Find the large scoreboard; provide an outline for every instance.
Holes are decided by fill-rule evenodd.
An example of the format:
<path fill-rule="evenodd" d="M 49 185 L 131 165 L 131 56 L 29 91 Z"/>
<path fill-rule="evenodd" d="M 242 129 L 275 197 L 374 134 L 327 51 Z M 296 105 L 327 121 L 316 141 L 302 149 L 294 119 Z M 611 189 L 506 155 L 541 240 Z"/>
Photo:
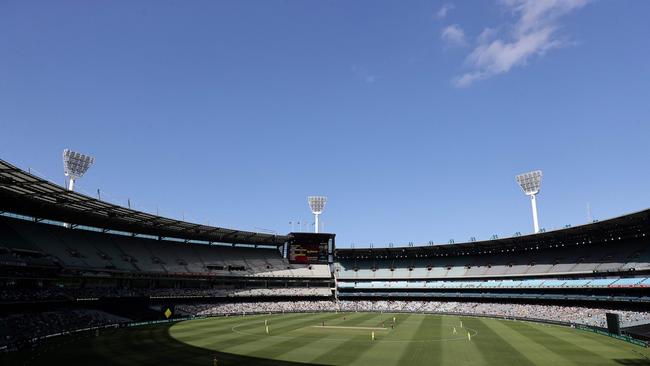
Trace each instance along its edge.
<path fill-rule="evenodd" d="M 287 244 L 287 257 L 290 263 L 305 264 L 326 264 L 331 262 L 332 256 L 334 249 L 334 234 L 310 233 L 291 233 L 289 242 Z"/>

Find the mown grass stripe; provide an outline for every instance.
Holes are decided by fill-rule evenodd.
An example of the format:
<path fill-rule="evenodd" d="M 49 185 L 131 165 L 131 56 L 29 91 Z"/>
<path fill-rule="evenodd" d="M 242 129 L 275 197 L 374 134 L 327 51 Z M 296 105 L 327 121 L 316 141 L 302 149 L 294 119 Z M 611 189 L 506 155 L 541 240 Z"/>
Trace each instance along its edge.
<path fill-rule="evenodd" d="M 196 333 L 202 330 L 206 330 L 225 327 L 229 329 L 231 325 L 240 323 L 245 320 L 248 319 L 252 321 L 255 319 L 290 319 L 299 316 L 304 316 L 304 313 L 291 313 L 293 314 L 281 315 L 282 314 L 274 315 L 264 315 L 246 316 L 216 317 L 183 321 L 175 324 L 172 327 L 174 334 L 180 335 L 184 333 Z"/>
<path fill-rule="evenodd" d="M 547 329 L 566 339 L 577 346 L 587 348 L 594 349 L 596 353 L 603 354 L 622 353 L 620 352 L 625 349 L 625 353 L 629 353 L 628 347 L 633 346 L 623 341 L 618 340 L 605 336 L 593 333 L 581 331 L 573 328 L 557 326 L 543 326 L 538 329 L 545 331 Z"/>
<path fill-rule="evenodd" d="M 505 339 L 513 340 L 524 337 L 525 341 L 517 342 L 518 347 L 529 359 L 536 360 L 542 359 L 544 365 L 550 364 L 559 365 L 566 364 L 572 362 L 563 354 L 558 354 L 544 345 L 531 338 L 531 334 L 525 331 L 525 326 L 522 322 L 514 321 L 495 321 L 493 324 L 493 328 L 497 332 L 503 335 Z"/>
<path fill-rule="evenodd" d="M 554 353 L 560 355 L 575 364 L 581 364 L 590 365 L 601 364 L 606 360 L 596 353 L 567 341 L 568 338 L 560 338 L 555 334 L 543 330 L 541 325 L 524 322 L 519 322 L 519 331 L 527 337 L 532 342 L 539 344 Z"/>
<path fill-rule="evenodd" d="M 543 332 L 565 341 L 571 346 L 579 350 L 584 349 L 604 359 L 627 358 L 631 356 L 637 357 L 639 354 L 634 354 L 631 350 L 636 346 L 617 340 L 605 336 L 587 332 L 585 333 L 569 328 L 550 326 L 537 325 L 537 329 Z M 530 325 L 535 327 L 535 324 Z"/>
<path fill-rule="evenodd" d="M 506 339 L 492 329 L 491 324 L 498 320 L 486 319 L 463 319 L 464 326 L 468 328 L 476 329 L 479 333 L 472 342 L 475 342 L 484 359 L 490 364 L 525 365 L 534 365 L 524 354 L 519 351 L 516 344 L 522 341 L 522 339 Z"/>
<path fill-rule="evenodd" d="M 295 338 L 291 335 L 292 331 L 303 327 L 313 323 L 314 319 L 309 319 L 311 320 L 299 323 L 295 323 L 290 326 L 283 329 L 270 327 L 270 336 L 262 333 L 256 342 L 251 344 L 247 343 L 242 344 L 226 349 L 231 352 L 237 352 L 241 349 L 254 356 L 258 354 L 270 354 L 273 358 L 284 353 L 293 346 L 297 346 L 304 343 L 306 345 L 318 340 L 328 335 L 324 333 L 323 337 L 317 334 L 302 338 L 297 334 Z M 335 318 L 336 314 L 331 314 L 319 320 L 326 321 Z"/>
<path fill-rule="evenodd" d="M 467 337 L 467 333 L 470 329 L 478 331 L 483 324 L 475 323 L 474 319 L 454 316 L 442 316 L 443 324 L 447 326 L 447 334 L 452 333 L 449 337 L 455 340 L 445 342 L 442 346 L 444 350 L 442 364 L 445 365 L 489 365 L 478 345 L 481 342 L 486 340 L 483 334 L 472 332 L 474 336 L 471 341 Z M 453 334 L 453 328 L 456 328 L 456 334 Z M 464 328 L 460 326 L 462 321 Z"/>
<path fill-rule="evenodd" d="M 330 333 L 324 333 L 320 334 L 311 334 L 307 337 L 302 337 L 299 335 L 288 339 L 282 338 L 280 342 L 267 345 L 266 347 L 257 349 L 249 354 L 253 356 L 260 356 L 276 358 L 290 351 L 295 348 L 307 346 L 319 342 L 324 338 L 328 337 Z M 335 318 L 337 315 L 330 315 L 327 320 Z"/>
<path fill-rule="evenodd" d="M 436 365 L 439 364 L 442 358 L 442 348 L 440 340 L 432 342 L 419 342 L 407 343 L 399 359 L 398 365 L 420 364 L 425 362 Z M 411 340 L 442 339 L 442 318 L 439 316 L 418 316 L 420 322 L 416 325 L 413 325 L 414 330 L 410 338 Z"/>
<path fill-rule="evenodd" d="M 365 313 L 361 314 L 357 314 L 353 317 L 341 323 L 341 325 L 350 326 L 361 326 L 370 325 L 374 326 L 380 323 L 384 315 L 379 313 Z"/>
<path fill-rule="evenodd" d="M 239 334 L 233 338 L 206 343 L 203 346 L 214 349 L 218 349 L 230 352 L 240 348 L 248 349 L 261 347 L 271 343 L 283 341 L 285 339 L 278 337 L 266 337 L 263 328 L 263 323 L 261 320 L 259 324 L 260 327 L 257 333 L 250 332 L 252 335 Z M 297 318 L 287 322 L 283 322 L 279 325 L 272 326 L 271 332 L 277 334 L 281 334 L 289 330 L 296 329 L 326 318 L 332 316 L 332 314 L 327 313 L 318 315 L 310 314 L 308 316 Z M 198 344 L 195 339 L 195 345 Z"/>
<path fill-rule="evenodd" d="M 328 352 L 310 360 L 310 362 L 320 364 L 350 365 L 361 356 L 363 352 L 373 347 L 373 343 L 370 339 L 369 334 L 367 335 L 354 335 L 350 336 L 350 340 L 355 342 L 348 343 L 342 342 Z"/>
<path fill-rule="evenodd" d="M 349 365 L 359 358 L 367 350 L 373 347 L 374 342 L 371 341 L 370 332 L 365 333 L 367 334 L 352 334 L 348 335 L 349 339 L 354 342 L 347 343 L 343 342 L 338 345 L 325 354 L 323 354 L 310 360 L 311 362 L 319 364 L 328 364 Z M 345 322 L 346 325 L 358 325 L 368 321 L 373 321 L 381 318 L 383 314 L 375 313 L 359 313 L 361 314 Z"/>
<path fill-rule="evenodd" d="M 215 343 L 228 344 L 228 342 L 236 342 L 236 340 L 244 341 L 257 339 L 262 333 L 251 332 L 245 328 L 255 326 L 263 327 L 264 318 L 257 318 L 255 319 L 242 319 L 239 324 L 235 323 L 229 326 L 211 329 L 204 328 L 199 331 L 192 333 L 186 333 L 181 336 L 172 331 L 172 336 L 184 342 L 197 346 L 208 346 Z M 306 319 L 313 319 L 314 314 L 300 314 L 287 319 L 283 319 L 281 323 L 293 324 L 291 323 L 303 321 Z M 252 334 L 244 334 L 233 331 L 233 327 L 241 328 L 243 332 Z"/>

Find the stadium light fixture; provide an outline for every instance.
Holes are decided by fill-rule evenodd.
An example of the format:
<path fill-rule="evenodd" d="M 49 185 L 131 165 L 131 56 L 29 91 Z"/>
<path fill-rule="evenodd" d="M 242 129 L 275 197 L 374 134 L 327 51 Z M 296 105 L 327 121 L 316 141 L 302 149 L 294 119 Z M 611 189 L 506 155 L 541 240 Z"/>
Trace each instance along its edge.
<path fill-rule="evenodd" d="M 538 170 L 530 172 L 521 174 L 516 176 L 516 180 L 526 195 L 531 196 L 531 201 L 533 217 L 534 230 L 535 234 L 540 232 L 538 220 L 537 208 L 536 201 L 536 196 L 539 192 L 541 186 L 542 172 L 543 171 Z"/>
<path fill-rule="evenodd" d="M 68 149 L 64 149 L 63 156 L 64 174 L 69 178 L 68 187 L 69 192 L 74 190 L 74 184 L 77 179 L 81 178 L 94 163 L 94 158 Z M 72 227 L 67 222 L 62 225 L 67 228 Z"/>
<path fill-rule="evenodd" d="M 74 184 L 77 179 L 81 178 L 94 163 L 94 157 L 86 155 L 67 149 L 66 148 L 63 152 L 64 173 L 69 179 L 68 190 L 73 191 L 74 189 Z"/>
<path fill-rule="evenodd" d="M 323 196 L 308 196 L 308 203 L 312 213 L 314 214 L 315 222 L 315 233 L 319 233 L 319 215 L 323 212 L 325 205 L 327 201 L 327 197 Z"/>

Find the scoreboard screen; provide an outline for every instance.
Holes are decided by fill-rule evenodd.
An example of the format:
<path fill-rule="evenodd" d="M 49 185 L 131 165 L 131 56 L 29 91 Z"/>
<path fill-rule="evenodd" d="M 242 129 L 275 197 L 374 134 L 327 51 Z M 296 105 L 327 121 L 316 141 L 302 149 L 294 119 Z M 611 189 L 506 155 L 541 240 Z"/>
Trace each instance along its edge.
<path fill-rule="evenodd" d="M 303 264 L 328 264 L 328 255 L 330 252 L 330 242 L 333 246 L 333 235 L 329 234 L 292 233 L 292 238 L 288 244 L 287 255 L 290 263 Z"/>

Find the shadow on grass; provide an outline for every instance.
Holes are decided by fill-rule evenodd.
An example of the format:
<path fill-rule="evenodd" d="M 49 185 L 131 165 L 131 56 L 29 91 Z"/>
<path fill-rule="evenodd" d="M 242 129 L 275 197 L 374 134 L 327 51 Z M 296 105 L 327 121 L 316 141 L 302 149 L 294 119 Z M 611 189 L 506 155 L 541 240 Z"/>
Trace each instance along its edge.
<path fill-rule="evenodd" d="M 281 366 L 304 366 L 310 364 L 265 359 L 214 351 L 192 346 L 174 339 L 169 333 L 170 324 L 163 325 L 104 331 L 100 337 L 95 337 L 89 334 L 85 336 L 71 336 L 50 340 L 30 350 L 25 350 L 0 356 L 0 365 L 92 365 L 96 366 L 113 365 L 170 365 L 174 366 L 191 365 L 214 366 L 217 359 L 216 366 L 242 365 Z"/>

